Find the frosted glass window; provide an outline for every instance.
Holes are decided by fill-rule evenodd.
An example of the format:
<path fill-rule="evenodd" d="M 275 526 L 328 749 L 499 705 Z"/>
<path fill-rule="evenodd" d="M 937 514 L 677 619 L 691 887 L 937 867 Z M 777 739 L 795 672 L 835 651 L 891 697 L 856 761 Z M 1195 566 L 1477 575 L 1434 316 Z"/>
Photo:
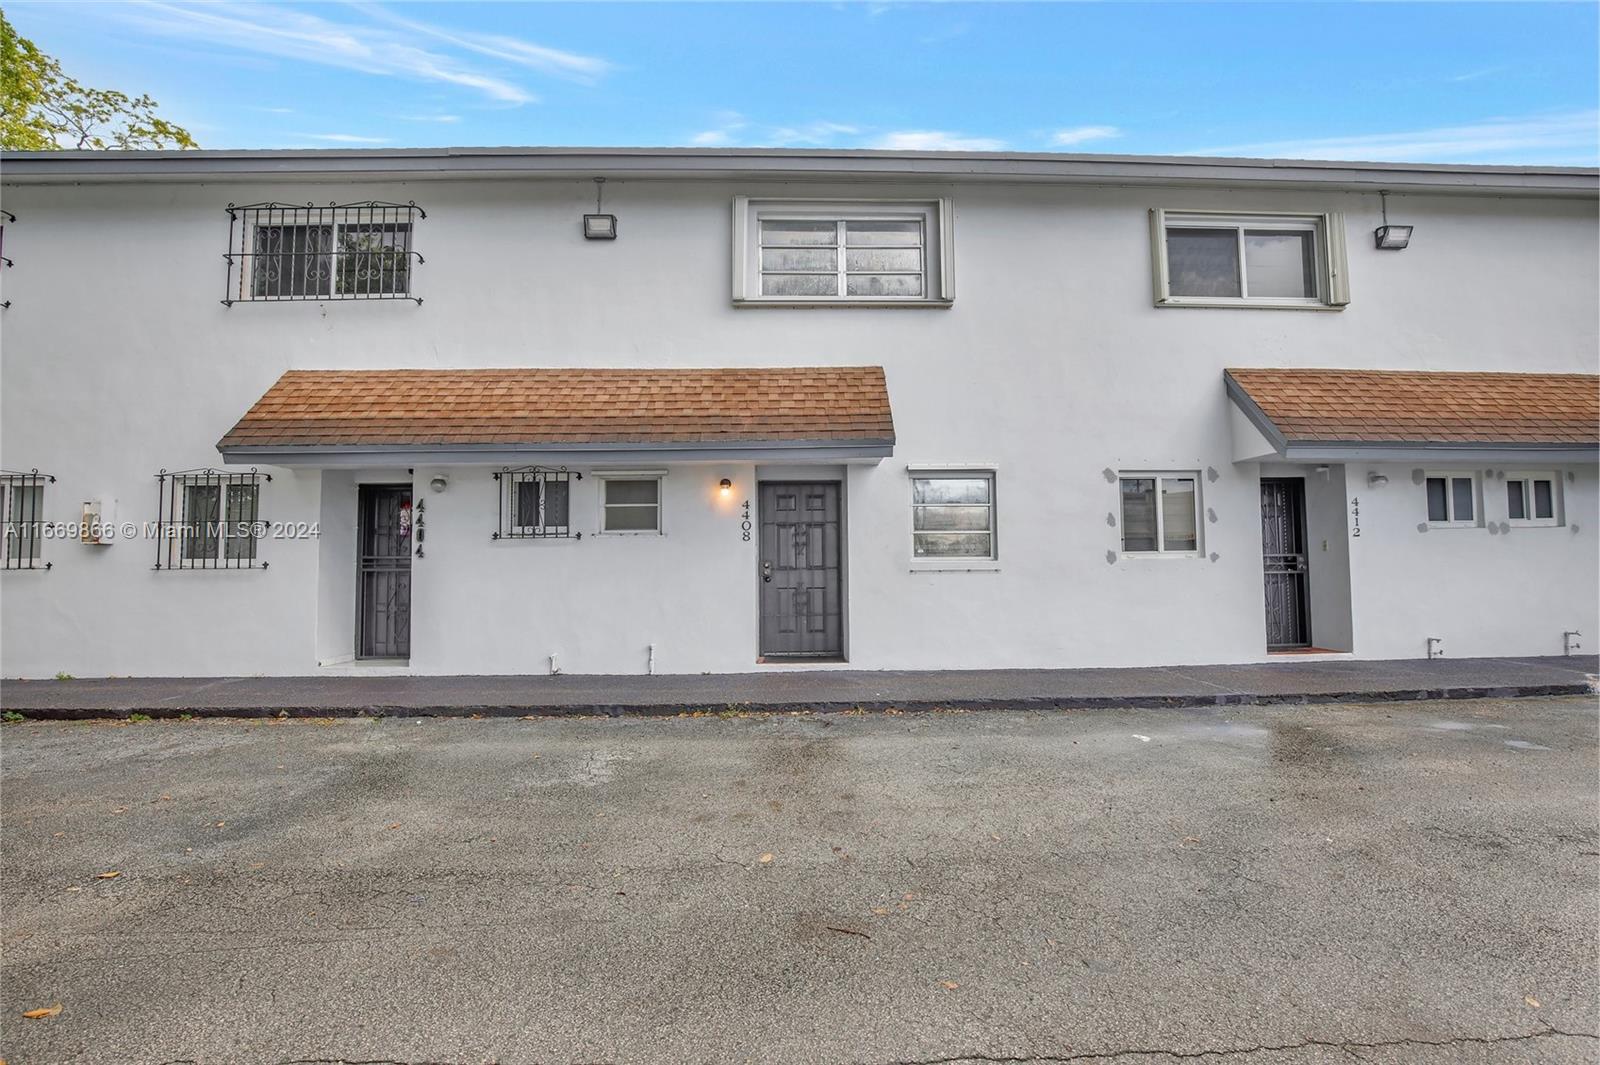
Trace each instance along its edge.
<path fill-rule="evenodd" d="M 777 214 L 757 218 L 753 228 L 757 236 L 755 262 L 759 296 L 792 299 L 923 300 L 930 294 L 930 219 L 936 217 L 917 208 L 915 217 L 870 217 L 872 208 L 862 205 L 859 213 L 841 211 L 839 217 L 783 217 Z M 796 205 L 796 213 L 821 214 L 825 206 Z"/>

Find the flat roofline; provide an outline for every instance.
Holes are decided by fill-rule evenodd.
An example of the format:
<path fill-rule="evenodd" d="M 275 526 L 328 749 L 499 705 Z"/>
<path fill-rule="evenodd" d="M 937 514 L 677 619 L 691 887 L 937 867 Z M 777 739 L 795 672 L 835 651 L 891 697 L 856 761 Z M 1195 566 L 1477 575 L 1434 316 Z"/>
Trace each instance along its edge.
<path fill-rule="evenodd" d="M 1593 198 L 1600 194 L 1599 168 L 1052 153 L 924 152 L 853 149 L 497 147 L 452 147 L 396 149 L 272 149 L 173 151 L 73 151 L 0 153 L 0 184 L 344 178 L 360 176 L 378 180 L 416 180 L 432 178 L 709 177 L 1052 182 L 1078 184 L 1227 185 L 1246 183 L 1289 187 L 1419 189 L 1436 192 Z"/>

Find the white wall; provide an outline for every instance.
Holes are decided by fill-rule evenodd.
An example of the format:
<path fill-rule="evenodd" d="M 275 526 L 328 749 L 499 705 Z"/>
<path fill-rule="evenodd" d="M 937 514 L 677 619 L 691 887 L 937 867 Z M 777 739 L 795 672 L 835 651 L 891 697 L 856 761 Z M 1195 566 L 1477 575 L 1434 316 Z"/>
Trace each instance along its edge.
<path fill-rule="evenodd" d="M 55 474 L 46 516 L 70 522 L 85 497 L 116 497 L 121 518 L 153 518 L 156 470 L 216 465 L 215 442 L 284 369 L 485 366 L 719 366 L 880 364 L 886 367 L 899 442 L 892 460 L 847 471 L 850 665 L 865 668 L 1109 665 L 1253 660 L 1263 655 L 1257 467 L 1233 464 L 1221 370 L 1231 365 L 1595 372 L 1599 276 L 1594 205 L 1552 200 L 1390 196 L 1390 217 L 1418 226 L 1410 250 L 1380 254 L 1366 235 L 1378 221 L 1377 196 L 1317 191 L 1193 191 L 978 184 L 865 185 L 608 181 L 607 204 L 621 219 L 617 242 L 583 242 L 578 219 L 593 200 L 588 180 L 335 185 L 198 184 L 7 188 L 6 299 L 0 337 L 0 462 Z M 709 489 L 723 475 L 746 487 L 752 468 L 675 467 L 667 479 L 667 536 L 647 541 L 588 536 L 572 544 L 491 544 L 493 483 L 486 470 L 450 469 L 451 490 L 429 502 L 427 556 L 415 567 L 412 666 L 421 672 L 541 672 L 552 649 L 570 671 L 638 672 L 653 641 L 662 671 L 755 669 L 755 554 Z M 152 573 L 153 544 L 50 545 L 51 572 L 6 574 L 0 587 L 0 674 L 23 675 L 306 673 L 350 646 L 354 542 L 330 506 L 354 490 L 350 476 L 274 470 L 263 518 L 325 521 L 325 540 L 265 544 L 266 573 Z M 1351 560 L 1356 653 L 1373 657 L 1419 654 L 1421 628 L 1449 626 L 1450 653 L 1549 654 L 1558 616 L 1595 628 L 1594 520 L 1579 506 L 1578 530 L 1419 534 L 1400 496 L 1408 471 L 1362 503 L 1377 509 Z M 736 309 L 730 305 L 729 201 L 733 195 L 951 195 L 955 205 L 956 300 L 953 309 Z M 1337 314 L 1151 307 L 1147 208 L 1345 210 L 1350 234 L 1351 306 Z M 227 202 L 360 200 L 415 200 L 429 211 L 417 230 L 419 307 L 402 301 L 221 306 Z M 906 463 L 996 463 L 1001 567 L 986 573 L 911 573 Z M 1108 468 L 1215 470 L 1203 483 L 1206 558 L 1106 560 L 1119 547 Z M 1520 573 L 1536 574 L 1541 598 L 1492 606 Z M 1594 468 L 1578 470 L 1573 497 L 1593 509 Z M 1434 615 L 1393 609 L 1393 599 L 1453 604 Z M 579 514 L 595 482 L 586 476 L 573 503 Z"/>
<path fill-rule="evenodd" d="M 1586 653 L 1592 653 L 1600 624 L 1597 596 L 1600 585 L 1600 490 L 1594 466 L 1560 467 L 1567 524 L 1557 527 L 1509 527 L 1502 465 L 1476 469 L 1482 480 L 1483 525 L 1469 528 L 1427 528 L 1424 490 L 1414 465 L 1350 466 L 1349 492 L 1359 500 L 1362 535 L 1350 541 L 1353 598 L 1357 622 L 1356 649 L 1364 658 L 1422 657 L 1428 636 L 1443 639 L 1446 656 L 1560 655 L 1563 630 L 1581 630 Z M 1381 487 L 1367 488 L 1368 470 L 1385 474 L 1390 481 Z"/>

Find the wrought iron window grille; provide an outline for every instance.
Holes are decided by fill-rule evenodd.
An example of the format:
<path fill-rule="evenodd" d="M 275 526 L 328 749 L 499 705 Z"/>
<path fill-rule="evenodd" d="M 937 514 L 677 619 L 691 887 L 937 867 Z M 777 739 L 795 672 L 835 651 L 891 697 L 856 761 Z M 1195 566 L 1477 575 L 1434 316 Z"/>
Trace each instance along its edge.
<path fill-rule="evenodd" d="M 582 479 L 582 473 L 571 473 L 565 468 L 529 467 L 505 468 L 492 474 L 498 485 L 498 508 L 497 527 L 490 539 L 551 539 L 560 538 L 581 539 L 583 533 L 572 530 L 570 482 Z"/>
<path fill-rule="evenodd" d="M 41 558 L 41 546 L 44 539 L 43 498 L 45 485 L 54 483 L 57 478 L 34 469 L 28 472 L 0 471 L 0 515 L 4 518 L 3 537 L 3 550 L 0 554 L 0 570 L 50 570 L 53 564 Z"/>
<path fill-rule="evenodd" d="M 230 203 L 226 209 L 230 219 L 225 296 L 221 303 L 354 300 L 409 300 L 421 305 L 423 299 L 413 294 L 414 266 L 425 261 L 413 248 L 416 221 L 426 218 L 426 212 L 414 203 L 364 202 L 323 206 L 266 202 L 241 206 Z"/>
<path fill-rule="evenodd" d="M 158 515 L 154 530 L 157 544 L 155 570 L 204 569 L 267 569 L 268 563 L 258 559 L 259 542 L 265 536 L 266 524 L 260 517 L 260 482 L 273 479 L 253 468 L 245 472 L 205 469 L 158 473 Z"/>
<path fill-rule="evenodd" d="M 14 266 L 13 260 L 3 255 L 4 225 L 0 223 L 0 264 L 9 269 Z M 4 222 L 14 224 L 17 220 L 16 216 L 8 211 L 0 209 L 0 217 Z M 7 309 L 11 306 L 11 302 L 8 298 L 0 302 L 0 309 Z"/>

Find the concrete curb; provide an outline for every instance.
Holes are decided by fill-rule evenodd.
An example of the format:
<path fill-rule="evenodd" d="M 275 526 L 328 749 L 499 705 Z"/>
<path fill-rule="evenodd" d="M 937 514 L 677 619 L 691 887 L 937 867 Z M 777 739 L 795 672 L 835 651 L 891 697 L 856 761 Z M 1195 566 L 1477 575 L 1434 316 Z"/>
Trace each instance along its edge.
<path fill-rule="evenodd" d="M 666 717 L 694 713 L 837 713 L 853 711 L 918 713 L 948 711 L 1019 710 L 1182 709 L 1248 706 L 1407 702 L 1444 700 L 1507 699 L 1595 694 L 1594 684 L 1554 683 L 1530 685 L 1449 687 L 1288 693 L 1215 693 L 1099 696 L 1070 694 L 991 699 L 826 701 L 820 700 L 755 701 L 714 704 L 687 702 L 542 704 L 534 702 L 507 704 L 409 706 L 376 704 L 357 707 L 342 705 L 175 706 L 170 704 L 144 707 L 57 706 L 20 711 L 26 720 L 125 720 L 137 713 L 153 719 L 176 719 L 186 714 L 196 718 L 385 718 L 416 717 L 483 718 L 542 717 Z"/>

